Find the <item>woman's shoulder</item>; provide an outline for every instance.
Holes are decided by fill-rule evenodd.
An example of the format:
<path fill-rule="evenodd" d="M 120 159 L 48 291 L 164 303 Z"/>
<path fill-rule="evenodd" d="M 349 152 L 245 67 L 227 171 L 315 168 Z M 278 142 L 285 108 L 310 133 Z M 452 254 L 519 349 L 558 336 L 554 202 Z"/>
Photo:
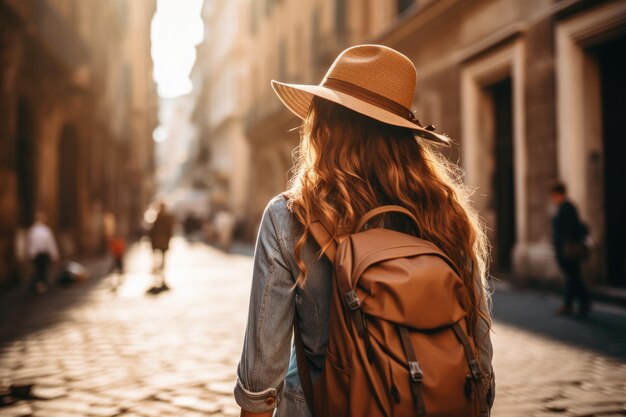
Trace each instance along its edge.
<path fill-rule="evenodd" d="M 288 207 L 288 197 L 286 193 L 282 193 L 273 197 L 268 203 L 266 208 L 266 212 L 270 212 L 273 215 L 285 215 L 291 212 Z"/>
<path fill-rule="evenodd" d="M 288 203 L 288 197 L 285 193 L 281 193 L 270 200 L 265 210 L 265 216 L 269 216 L 275 229 L 279 235 L 286 237 L 292 237 L 297 236 L 302 233 L 300 224 L 295 215 L 291 210 Z"/>

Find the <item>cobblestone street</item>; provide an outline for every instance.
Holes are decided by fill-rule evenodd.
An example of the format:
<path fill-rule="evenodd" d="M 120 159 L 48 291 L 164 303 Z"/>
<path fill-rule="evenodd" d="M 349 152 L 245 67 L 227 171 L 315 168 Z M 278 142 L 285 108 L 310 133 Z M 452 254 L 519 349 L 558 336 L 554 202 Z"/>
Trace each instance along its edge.
<path fill-rule="evenodd" d="M 238 410 L 231 396 L 246 319 L 252 257 L 245 255 L 227 255 L 201 244 L 191 244 L 176 239 L 165 270 L 171 290 L 155 295 L 145 295 L 152 282 L 150 253 L 146 244 L 136 246 L 129 252 L 126 279 L 115 292 L 109 279 L 97 279 L 65 289 L 57 288 L 41 297 L 13 293 L 0 295 L 2 322 L 0 326 L 0 379 L 2 385 L 34 383 L 31 400 L 24 400 L 0 408 L 0 417 L 19 416 L 67 417 L 82 416 L 237 416 Z M 587 321 L 553 317 L 550 312 L 560 304 L 555 297 L 512 291 L 503 286 L 495 295 L 495 366 L 498 385 L 494 416 L 607 416 L 626 415 L 626 313 L 618 308 L 598 306 Z"/>

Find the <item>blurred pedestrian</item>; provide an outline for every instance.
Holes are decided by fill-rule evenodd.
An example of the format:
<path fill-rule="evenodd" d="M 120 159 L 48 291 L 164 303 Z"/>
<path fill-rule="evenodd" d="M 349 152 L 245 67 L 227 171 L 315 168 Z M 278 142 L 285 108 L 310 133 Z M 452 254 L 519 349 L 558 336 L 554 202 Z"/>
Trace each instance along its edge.
<path fill-rule="evenodd" d="M 185 234 L 186 239 L 191 242 L 201 239 L 202 223 L 202 218 L 195 213 L 191 212 L 185 215 L 183 222 L 183 230 Z"/>
<path fill-rule="evenodd" d="M 31 283 L 31 290 L 37 294 L 42 294 L 47 290 L 48 284 L 48 274 L 51 263 L 59 260 L 59 251 L 52 230 L 46 223 L 46 215 L 40 211 L 35 214 L 35 221 L 29 230 L 27 242 L 28 248 L 28 254 L 33 266 L 33 277 Z"/>
<path fill-rule="evenodd" d="M 120 234 L 114 234 L 109 240 L 109 251 L 112 261 L 109 274 L 112 274 L 112 288 L 117 289 L 122 282 L 124 274 L 124 257 L 126 246 L 125 238 Z"/>
<path fill-rule="evenodd" d="M 184 217 L 182 225 L 184 234 L 185 234 L 185 237 L 189 239 L 189 238 L 195 231 L 195 215 L 192 213 L 187 213 Z"/>
<path fill-rule="evenodd" d="M 459 179 L 458 167 L 453 167 L 436 148 L 450 142 L 431 127 L 422 127 L 410 109 L 415 88 L 416 69 L 408 58 L 395 50 L 379 45 L 360 45 L 347 49 L 337 58 L 320 85 L 296 85 L 271 82 L 282 103 L 303 120 L 297 166 L 289 191 L 272 199 L 265 209 L 256 245 L 247 327 L 234 395 L 242 410 L 241 417 L 375 416 L 444 415 L 450 417 L 488 416 L 495 393 L 490 335 L 491 320 L 486 287 L 488 248 L 485 232 L 474 209 L 469 204 L 469 191 Z"/>
<path fill-rule="evenodd" d="M 123 274 L 124 270 L 124 266 L 123 259 L 125 253 L 126 243 L 122 235 L 117 235 L 110 239 L 109 244 L 109 248 L 111 256 L 113 261 L 112 263 L 111 272 L 116 273 Z"/>
<path fill-rule="evenodd" d="M 223 251 L 228 251 L 232 245 L 234 230 L 236 224 L 236 220 L 234 214 L 230 210 L 222 209 L 215 215 L 214 222 L 214 226 L 217 236 L 218 245 Z"/>
<path fill-rule="evenodd" d="M 153 291 L 157 289 L 163 290 L 168 288 L 165 279 L 164 272 L 167 252 L 169 248 L 170 241 L 173 234 L 174 220 L 173 215 L 169 213 L 165 204 L 160 202 L 158 213 L 150 231 L 150 237 L 153 251 L 157 257 L 155 265 L 155 272 L 157 272 L 158 282 L 148 291 Z"/>
<path fill-rule="evenodd" d="M 563 305 L 556 311 L 556 315 L 569 315 L 573 313 L 574 302 L 578 301 L 577 317 L 583 318 L 589 314 L 591 305 L 590 297 L 582 276 L 582 263 L 589 253 L 585 241 L 588 234 L 588 229 L 580 219 L 576 207 L 568 198 L 565 184 L 559 182 L 552 187 L 550 193 L 550 198 L 555 208 L 554 215 L 552 219 L 552 239 L 557 262 L 565 278 L 565 287 Z"/>

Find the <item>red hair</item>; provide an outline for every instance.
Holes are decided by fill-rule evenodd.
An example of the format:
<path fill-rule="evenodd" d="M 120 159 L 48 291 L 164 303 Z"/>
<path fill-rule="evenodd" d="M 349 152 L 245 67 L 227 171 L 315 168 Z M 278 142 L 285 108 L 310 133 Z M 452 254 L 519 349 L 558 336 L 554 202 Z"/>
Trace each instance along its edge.
<path fill-rule="evenodd" d="M 491 323 L 487 313 L 485 291 L 480 290 L 486 283 L 489 254 L 489 246 L 482 221 L 470 203 L 470 192 L 462 181 L 462 172 L 459 167 L 451 163 L 426 141 L 416 137 L 410 129 L 385 124 L 341 106 L 316 97 L 301 128 L 301 141 L 289 193 L 289 206 L 304 226 L 304 233 L 296 244 L 295 255 L 301 272 L 297 283 L 302 283 L 307 277 L 307 267 L 299 256 L 309 234 L 309 228 L 313 219 L 318 219 L 329 228 L 330 233 L 335 236 L 353 233 L 361 217 L 372 208 L 387 204 L 396 204 L 408 209 L 420 220 L 417 227 L 400 215 L 388 215 L 388 226 L 394 226 L 434 243 L 446 253 L 458 267 L 471 299 L 468 320 L 470 331 L 475 332 L 478 316 Z"/>

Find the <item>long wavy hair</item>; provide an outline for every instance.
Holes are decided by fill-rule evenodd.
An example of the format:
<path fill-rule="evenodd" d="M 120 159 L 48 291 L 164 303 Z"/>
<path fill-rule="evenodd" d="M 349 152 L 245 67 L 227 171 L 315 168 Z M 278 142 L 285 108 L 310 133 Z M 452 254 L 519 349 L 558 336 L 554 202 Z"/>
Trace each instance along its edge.
<path fill-rule="evenodd" d="M 412 212 L 419 221 L 417 227 L 402 214 L 389 213 L 377 224 L 411 233 L 435 244 L 450 257 L 459 270 L 470 297 L 468 316 L 468 328 L 474 336 L 479 317 L 491 324 L 485 303 L 487 291 L 483 291 L 488 273 L 489 247 L 482 220 L 470 203 L 470 191 L 463 183 L 462 170 L 443 156 L 426 141 L 416 137 L 410 129 L 385 124 L 316 96 L 301 127 L 301 141 L 296 153 L 296 162 L 289 188 L 289 207 L 304 227 L 304 232 L 295 247 L 295 255 L 300 271 L 297 284 L 302 284 L 307 278 L 307 266 L 301 257 L 301 251 L 307 239 L 312 221 L 316 219 L 326 226 L 333 237 L 354 233 L 359 221 L 366 212 L 381 205 L 392 204 L 403 206 Z"/>

